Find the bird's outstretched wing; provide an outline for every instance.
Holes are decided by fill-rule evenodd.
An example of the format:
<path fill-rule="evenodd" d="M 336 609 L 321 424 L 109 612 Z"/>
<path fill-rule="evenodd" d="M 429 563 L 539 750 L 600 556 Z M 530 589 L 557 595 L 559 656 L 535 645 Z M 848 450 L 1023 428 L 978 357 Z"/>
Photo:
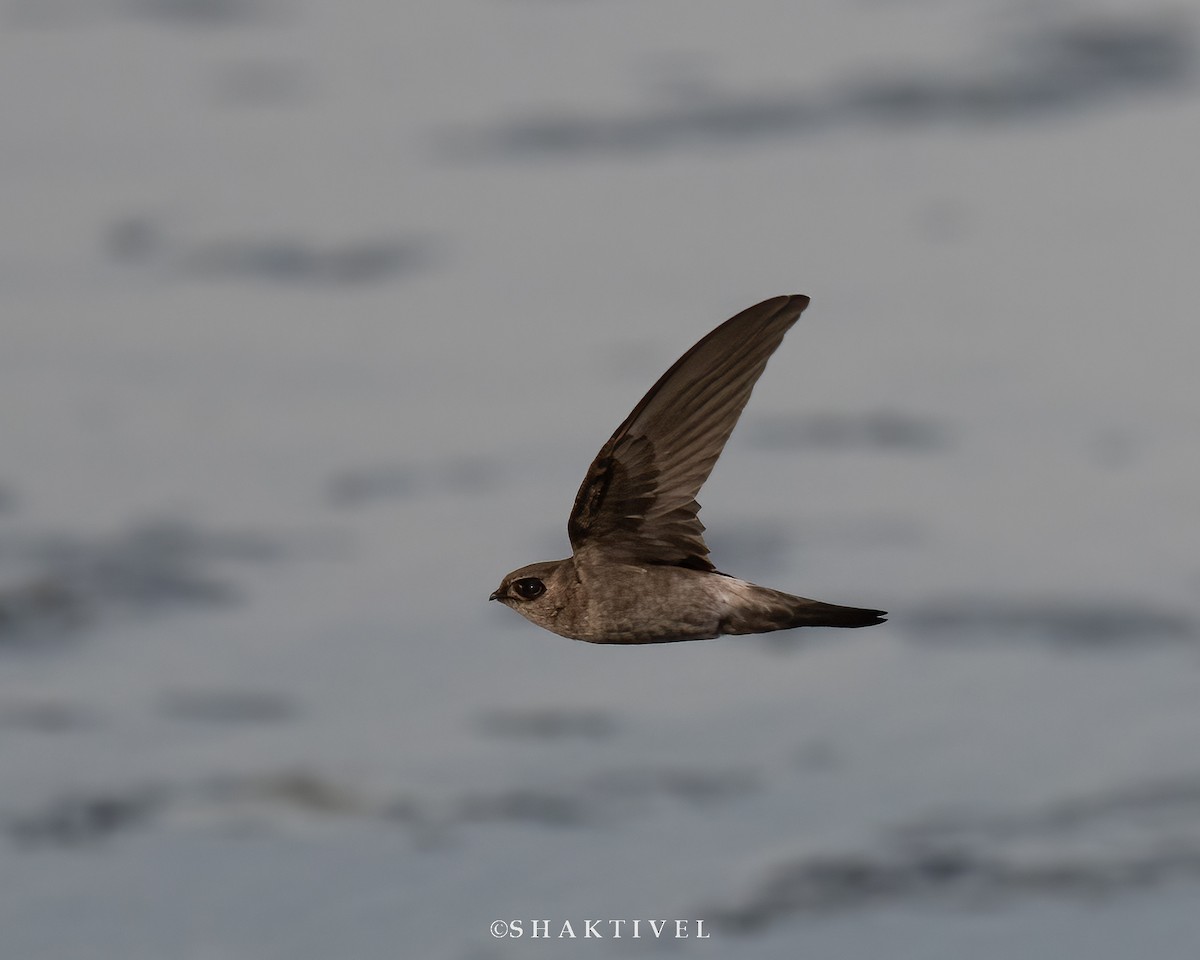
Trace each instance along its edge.
<path fill-rule="evenodd" d="M 743 311 L 713 330 L 682 356 L 647 393 L 596 456 L 580 488 L 567 527 L 574 552 L 597 550 L 613 561 L 676 565 L 712 571 L 695 497 L 707 479 L 769 359 L 810 300 L 804 295 L 774 297 Z"/>

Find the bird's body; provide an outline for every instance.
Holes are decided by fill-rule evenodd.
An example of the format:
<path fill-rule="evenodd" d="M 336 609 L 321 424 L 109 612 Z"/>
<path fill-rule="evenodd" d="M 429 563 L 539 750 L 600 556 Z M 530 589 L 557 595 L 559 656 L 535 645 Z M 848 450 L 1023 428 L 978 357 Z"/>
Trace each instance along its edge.
<path fill-rule="evenodd" d="M 548 602 L 523 604 L 517 609 L 533 623 L 561 636 L 596 643 L 639 644 L 711 639 L 724 635 L 757 633 L 809 625 L 858 626 L 878 622 L 878 613 L 797 597 L 724 574 L 663 565 L 592 562 L 585 556 L 530 565 L 510 574 L 510 579 L 537 578 L 545 584 Z"/>
<path fill-rule="evenodd" d="M 742 312 L 703 338 L 660 378 L 596 456 L 577 495 L 568 526 L 573 552 L 570 558 L 527 565 L 507 575 L 490 598 L 500 600 L 537 625 L 563 636 L 594 643 L 643 644 L 714 638 L 724 634 L 745 634 L 816 625 L 855 627 L 881 623 L 883 611 L 840 606 L 790 595 L 717 572 L 709 559 L 695 497 L 713 467 L 769 357 L 808 303 L 807 296 L 776 297 Z"/>

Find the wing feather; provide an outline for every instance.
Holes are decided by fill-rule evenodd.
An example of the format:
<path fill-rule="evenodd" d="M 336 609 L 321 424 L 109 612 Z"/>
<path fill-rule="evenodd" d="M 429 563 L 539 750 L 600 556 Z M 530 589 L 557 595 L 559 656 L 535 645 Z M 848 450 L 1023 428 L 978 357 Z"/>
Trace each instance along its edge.
<path fill-rule="evenodd" d="M 580 488 L 567 527 L 574 552 L 596 549 L 617 560 L 680 565 L 712 571 L 695 498 L 716 462 L 769 359 L 810 301 L 803 295 L 775 297 L 747 309 L 716 328 L 682 356 L 645 395 L 596 456 Z"/>

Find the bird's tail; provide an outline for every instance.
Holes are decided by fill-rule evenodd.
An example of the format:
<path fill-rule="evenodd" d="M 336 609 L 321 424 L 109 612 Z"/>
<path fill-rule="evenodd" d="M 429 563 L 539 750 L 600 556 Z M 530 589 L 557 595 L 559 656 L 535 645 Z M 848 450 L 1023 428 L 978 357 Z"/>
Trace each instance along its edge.
<path fill-rule="evenodd" d="M 852 628 L 874 625 L 884 621 L 887 612 L 878 610 L 843 606 L 795 596 L 779 591 L 736 580 L 738 584 L 736 601 L 728 605 L 725 618 L 721 621 L 721 633 L 734 635 L 760 633 L 806 626 L 826 626 Z"/>

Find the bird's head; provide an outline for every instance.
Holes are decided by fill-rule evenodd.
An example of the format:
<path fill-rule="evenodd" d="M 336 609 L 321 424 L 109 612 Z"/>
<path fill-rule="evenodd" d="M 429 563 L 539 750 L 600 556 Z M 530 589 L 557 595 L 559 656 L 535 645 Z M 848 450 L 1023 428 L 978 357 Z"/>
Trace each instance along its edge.
<path fill-rule="evenodd" d="M 568 560 L 541 562 L 527 565 L 509 573 L 503 578 L 499 587 L 490 595 L 489 600 L 498 600 L 536 624 L 554 630 L 552 624 L 562 606 L 569 573 L 564 568 L 570 564 Z"/>

